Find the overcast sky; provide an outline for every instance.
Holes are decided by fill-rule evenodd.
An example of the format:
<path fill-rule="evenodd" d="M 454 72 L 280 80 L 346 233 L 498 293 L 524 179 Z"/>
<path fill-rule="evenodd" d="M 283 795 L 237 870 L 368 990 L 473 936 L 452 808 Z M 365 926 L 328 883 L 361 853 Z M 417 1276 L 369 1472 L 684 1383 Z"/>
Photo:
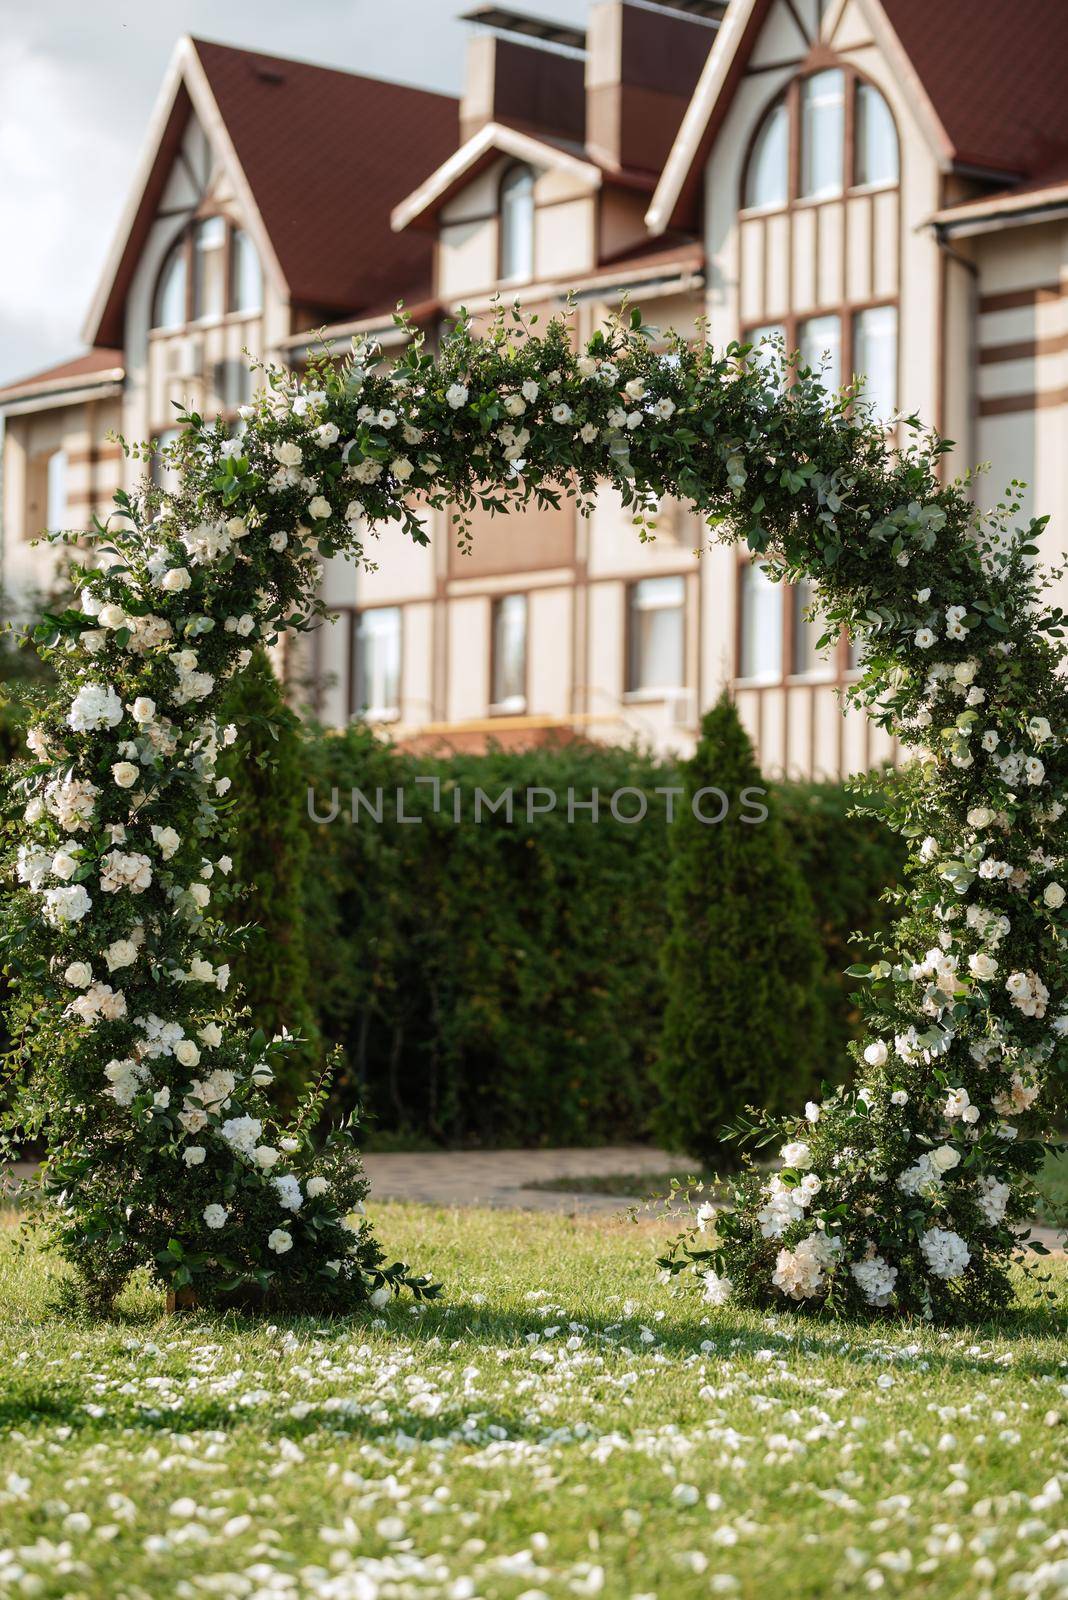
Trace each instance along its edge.
<path fill-rule="evenodd" d="M 0 0 L 0 383 L 79 353 L 81 326 L 130 184 L 152 107 L 175 41 L 183 32 L 449 92 L 460 91 L 467 26 L 457 19 L 475 0 L 163 0 Z M 511 0 L 517 9 L 563 21 L 584 22 L 591 0 Z"/>

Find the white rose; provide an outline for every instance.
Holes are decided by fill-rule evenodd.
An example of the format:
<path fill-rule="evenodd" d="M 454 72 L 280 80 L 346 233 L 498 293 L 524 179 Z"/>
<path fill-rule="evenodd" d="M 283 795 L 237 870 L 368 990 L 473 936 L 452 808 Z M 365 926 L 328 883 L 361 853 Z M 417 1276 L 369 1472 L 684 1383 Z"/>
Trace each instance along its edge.
<path fill-rule="evenodd" d="M 159 585 L 166 593 L 177 593 L 188 589 L 191 585 L 191 577 L 186 567 L 176 567 L 170 569 L 163 574 Z"/>
<path fill-rule="evenodd" d="M 78 860 L 67 851 L 59 851 L 54 856 L 51 865 L 51 869 L 54 875 L 63 881 L 67 881 L 72 878 L 78 866 Z"/>
<path fill-rule="evenodd" d="M 1052 735 L 1051 725 L 1045 717 L 1038 716 L 1028 719 L 1028 730 L 1033 740 L 1037 743 L 1043 743 L 1049 740 Z"/>
<path fill-rule="evenodd" d="M 255 1148 L 255 1160 L 257 1165 L 265 1170 L 274 1166 L 280 1158 L 280 1152 L 275 1148 L 266 1145 Z"/>
<path fill-rule="evenodd" d="M 320 445 L 327 446 L 334 444 L 339 436 L 338 427 L 332 422 L 326 422 L 313 431 Z"/>
<path fill-rule="evenodd" d="M 994 819 L 994 813 L 990 808 L 983 806 L 977 806 L 970 809 L 967 814 L 967 820 L 970 825 L 977 828 L 987 828 Z"/>
<path fill-rule="evenodd" d="M 92 981 L 92 972 L 89 963 L 78 961 L 70 964 L 64 972 L 65 981 L 74 988 L 83 989 L 89 986 Z"/>
<path fill-rule="evenodd" d="M 133 719 L 138 723 L 144 725 L 152 722 L 156 714 L 156 706 L 154 701 L 148 697 L 142 696 L 135 699 L 130 708 Z"/>
<path fill-rule="evenodd" d="M 811 1165 L 811 1152 L 809 1146 L 804 1141 L 792 1141 L 783 1146 L 780 1152 L 780 1159 L 785 1167 L 802 1170 Z"/>
<path fill-rule="evenodd" d="M 309 514 L 313 520 L 324 520 L 330 517 L 332 513 L 331 503 L 323 496 L 317 495 L 309 502 L 308 509 Z"/>
<path fill-rule="evenodd" d="M 106 629 L 117 630 L 127 626 L 129 620 L 121 607 L 113 603 L 103 605 L 98 616 L 99 623 Z"/>
<path fill-rule="evenodd" d="M 932 630 L 928 627 L 920 627 L 914 635 L 914 642 L 919 649 L 928 649 L 932 647 L 936 641 L 936 636 Z"/>
<path fill-rule="evenodd" d="M 109 972 L 131 965 L 137 959 L 137 946 L 132 940 L 121 938 L 112 943 L 105 952 L 105 958 Z"/>
<path fill-rule="evenodd" d="M 204 1147 L 195 1146 L 188 1146 L 183 1153 L 183 1160 L 187 1166 L 196 1166 L 204 1163 L 206 1152 Z"/>
<path fill-rule="evenodd" d="M 888 1050 L 885 1042 L 878 1040 L 868 1045 L 863 1052 L 865 1062 L 874 1067 L 884 1066 L 888 1058 Z"/>
<path fill-rule="evenodd" d="M 464 384 L 456 383 L 449 387 L 446 393 L 447 404 L 453 409 L 458 409 L 467 403 L 469 395 L 468 387 Z"/>
<path fill-rule="evenodd" d="M 1065 898 L 1065 890 L 1058 882 L 1051 882 L 1044 888 L 1043 899 L 1046 905 L 1052 909 L 1057 909 L 1063 905 Z"/>
<path fill-rule="evenodd" d="M 973 681 L 976 674 L 976 664 L 971 660 L 955 665 L 953 674 L 955 681 L 962 686 L 969 686 Z"/>
<path fill-rule="evenodd" d="M 400 482 L 404 482 L 411 478 L 415 469 L 411 461 L 404 456 L 391 461 L 390 469 L 396 479 Z"/>
<path fill-rule="evenodd" d="M 210 891 L 206 884 L 196 882 L 189 885 L 188 892 L 195 904 L 202 910 L 206 908 L 210 900 Z"/>
<path fill-rule="evenodd" d="M 268 1237 L 267 1241 L 269 1249 L 278 1254 L 284 1254 L 292 1248 L 292 1237 L 285 1229 L 275 1228 Z"/>
<path fill-rule="evenodd" d="M 112 765 L 111 770 L 113 779 L 117 786 L 124 789 L 131 788 L 139 779 L 139 770 L 136 765 L 128 761 L 122 761 Z"/>
<path fill-rule="evenodd" d="M 306 1192 L 309 1198 L 315 1198 L 327 1192 L 329 1184 L 326 1178 L 321 1176 L 314 1176 L 306 1183 Z"/>
<path fill-rule="evenodd" d="M 200 1061 L 200 1052 L 198 1047 L 191 1039 L 183 1038 L 174 1045 L 174 1056 L 183 1067 L 193 1067 Z"/>
<path fill-rule="evenodd" d="M 225 1225 L 229 1214 L 228 1210 L 220 1204 L 214 1203 L 205 1207 L 202 1214 L 205 1224 L 211 1229 L 220 1229 Z"/>
<path fill-rule="evenodd" d="M 957 1166 L 961 1159 L 959 1152 L 949 1145 L 943 1145 L 931 1151 L 930 1156 L 933 1166 L 940 1172 L 945 1172 L 951 1170 Z"/>
<path fill-rule="evenodd" d="M 283 440 L 273 447 L 273 457 L 281 465 L 288 468 L 298 466 L 302 461 L 303 457 L 301 447 L 292 441 Z"/>
<path fill-rule="evenodd" d="M 198 1036 L 205 1046 L 213 1048 L 221 1045 L 223 1036 L 221 1027 L 216 1023 L 209 1023 L 198 1031 Z"/>
<path fill-rule="evenodd" d="M 996 959 L 982 952 L 970 955 L 968 963 L 972 975 L 981 981 L 989 980 L 996 974 L 998 966 Z"/>
<path fill-rule="evenodd" d="M 631 380 L 625 385 L 624 391 L 629 398 L 636 400 L 642 399 L 646 391 L 645 380 L 639 377 Z"/>

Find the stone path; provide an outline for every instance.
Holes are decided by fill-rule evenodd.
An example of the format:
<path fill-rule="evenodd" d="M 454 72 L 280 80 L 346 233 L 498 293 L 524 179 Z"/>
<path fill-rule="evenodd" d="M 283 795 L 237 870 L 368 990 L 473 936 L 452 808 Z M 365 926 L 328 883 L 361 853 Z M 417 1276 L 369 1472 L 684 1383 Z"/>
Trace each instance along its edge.
<path fill-rule="evenodd" d="M 368 1153 L 363 1160 L 371 1185 L 371 1200 L 401 1200 L 447 1206 L 481 1206 L 572 1214 L 619 1213 L 635 1203 L 632 1198 L 601 1194 L 529 1188 L 531 1184 L 556 1179 L 686 1171 L 685 1159 L 650 1146 L 488 1151 L 438 1151 L 426 1153 Z"/>
<path fill-rule="evenodd" d="M 395 1200 L 449 1207 L 481 1207 L 592 1216 L 622 1216 L 637 1203 L 633 1197 L 565 1190 L 540 1190 L 529 1186 L 555 1179 L 687 1171 L 687 1161 L 653 1146 L 631 1145 L 592 1148 L 503 1150 L 497 1151 L 439 1151 L 420 1153 L 368 1153 L 363 1160 L 371 1185 L 371 1201 Z M 1032 1236 L 1054 1252 L 1063 1253 L 1066 1239 L 1054 1229 L 1035 1225 Z M 17 1181 L 32 1174 L 33 1165 L 18 1162 L 8 1172 Z M 656 1213 L 645 1213 L 652 1221 Z"/>

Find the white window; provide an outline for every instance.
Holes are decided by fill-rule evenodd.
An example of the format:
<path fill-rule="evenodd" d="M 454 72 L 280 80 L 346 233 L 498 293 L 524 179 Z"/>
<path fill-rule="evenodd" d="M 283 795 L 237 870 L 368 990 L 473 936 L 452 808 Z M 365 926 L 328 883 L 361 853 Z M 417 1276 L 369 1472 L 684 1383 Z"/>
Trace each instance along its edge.
<path fill-rule="evenodd" d="M 46 526 L 50 532 L 65 530 L 67 524 L 67 471 L 68 463 L 66 451 L 58 448 L 48 458 L 47 473 Z"/>
<path fill-rule="evenodd" d="M 534 175 L 529 167 L 513 166 L 506 173 L 500 186 L 500 277 L 506 281 L 526 281 L 532 278 L 534 270 Z"/>
<path fill-rule="evenodd" d="M 819 198 L 840 193 L 843 182 L 844 147 L 844 78 L 840 69 L 827 69 L 804 79 L 801 85 L 801 138 L 800 195 L 804 198 Z"/>
<path fill-rule="evenodd" d="M 784 375 L 782 361 L 785 350 L 786 329 L 781 323 L 768 323 L 750 330 L 745 336 L 744 342 L 753 346 L 749 360 L 765 372 L 771 382 L 776 386 L 780 385 Z"/>
<path fill-rule="evenodd" d="M 745 207 L 766 209 L 784 205 L 788 199 L 789 177 L 788 151 L 789 143 L 789 119 L 786 104 L 780 101 L 766 116 L 753 147 L 746 176 L 744 203 Z"/>
<path fill-rule="evenodd" d="M 740 646 L 739 653 L 740 674 L 743 678 L 768 681 L 779 681 L 782 675 L 783 655 L 783 609 L 781 588 L 770 579 L 763 563 L 753 560 L 741 568 Z"/>
<path fill-rule="evenodd" d="M 853 370 L 863 381 L 861 393 L 864 399 L 871 403 L 877 420 L 888 423 L 897 407 L 897 309 L 893 306 L 882 306 L 867 309 L 856 314 L 853 321 Z"/>
<path fill-rule="evenodd" d="M 857 86 L 855 109 L 855 184 L 862 186 L 897 183 L 899 174 L 898 142 L 893 118 L 882 94 L 870 84 L 859 82 Z"/>
<path fill-rule="evenodd" d="M 214 318 L 222 315 L 225 309 L 225 279 L 227 231 L 225 219 L 219 215 L 202 219 L 195 229 L 193 239 L 194 276 L 193 291 L 193 319 L 198 320 Z"/>
<path fill-rule="evenodd" d="M 232 233 L 231 258 L 230 309 L 234 312 L 250 312 L 260 310 L 262 306 L 262 273 L 257 253 L 249 235 L 242 230 L 237 229 Z"/>
<path fill-rule="evenodd" d="M 186 239 L 184 235 L 172 248 L 166 260 L 158 283 L 152 326 L 163 329 L 173 329 L 183 326 L 187 319 L 187 306 Z"/>
<path fill-rule="evenodd" d="M 401 613 L 398 607 L 380 607 L 359 612 L 355 620 L 354 643 L 354 713 L 382 721 L 400 715 Z"/>
<path fill-rule="evenodd" d="M 795 675 L 832 674 L 834 667 L 830 646 L 822 653 L 817 648 L 818 641 L 829 632 L 826 621 L 818 610 L 810 616 L 816 594 L 812 584 L 805 580 L 794 586 L 792 593 L 793 613 L 791 672 Z"/>
<path fill-rule="evenodd" d="M 502 597 L 494 601 L 492 611 L 491 705 L 497 712 L 520 713 L 526 709 L 527 645 L 527 601 L 524 595 L 516 594 Z"/>
<path fill-rule="evenodd" d="M 628 642 L 627 687 L 628 693 L 679 689 L 685 687 L 685 578 L 680 575 L 649 578 L 633 583 L 628 592 Z"/>
<path fill-rule="evenodd" d="M 798 341 L 801 364 L 819 375 L 824 388 L 831 394 L 841 386 L 841 336 L 840 321 L 837 315 L 825 315 L 808 319 L 800 324 L 798 332 Z"/>

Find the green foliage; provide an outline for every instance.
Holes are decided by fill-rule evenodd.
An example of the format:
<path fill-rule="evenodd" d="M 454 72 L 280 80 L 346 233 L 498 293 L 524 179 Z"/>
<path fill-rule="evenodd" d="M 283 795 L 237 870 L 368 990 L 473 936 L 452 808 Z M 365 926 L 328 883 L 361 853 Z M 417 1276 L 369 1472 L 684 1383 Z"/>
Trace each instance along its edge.
<path fill-rule="evenodd" d="M 286 704 L 267 654 L 259 649 L 235 683 L 220 718 L 235 724 L 238 736 L 220 770 L 230 779 L 232 880 L 244 891 L 230 906 L 232 926 L 254 925 L 234 957 L 234 971 L 258 1024 L 270 1035 L 286 1031 L 304 1042 L 288 1052 L 278 1085 L 280 1097 L 291 1101 L 321 1055 L 321 1043 L 309 994 L 309 969 L 305 944 L 304 897 L 310 840 L 305 823 L 305 742 L 299 720 Z"/>
<path fill-rule="evenodd" d="M 744 1103 L 781 1111 L 815 1085 L 825 1065 L 826 1020 L 818 983 L 823 964 L 814 908 L 772 795 L 763 821 L 753 806 L 764 803 L 765 789 L 750 743 L 731 701 L 725 696 L 705 715 L 695 755 L 682 768 L 687 795 L 672 833 L 672 853 L 667 892 L 669 930 L 661 953 L 666 995 L 661 1050 L 655 1073 L 661 1094 L 655 1125 L 662 1140 L 709 1163 L 722 1157 L 722 1129 Z M 702 800 L 700 790 L 721 790 L 730 808 L 720 822 L 702 822 L 695 812 L 714 818 L 723 804 L 715 793 Z"/>
<path fill-rule="evenodd" d="M 820 984 L 825 1020 L 825 1062 L 823 1077 L 839 1082 L 851 1066 L 846 1046 L 862 1032 L 861 980 L 847 975 L 847 969 L 869 956 L 870 941 L 880 939 L 889 929 L 893 915 L 885 897 L 901 880 L 907 855 L 905 844 L 881 819 L 880 794 L 865 798 L 863 810 L 858 810 L 858 799 L 847 784 L 828 782 L 789 782 L 776 786 L 780 816 L 791 841 L 792 851 L 814 905 L 823 953 L 823 970 Z M 893 777 L 881 781 L 891 786 Z"/>

